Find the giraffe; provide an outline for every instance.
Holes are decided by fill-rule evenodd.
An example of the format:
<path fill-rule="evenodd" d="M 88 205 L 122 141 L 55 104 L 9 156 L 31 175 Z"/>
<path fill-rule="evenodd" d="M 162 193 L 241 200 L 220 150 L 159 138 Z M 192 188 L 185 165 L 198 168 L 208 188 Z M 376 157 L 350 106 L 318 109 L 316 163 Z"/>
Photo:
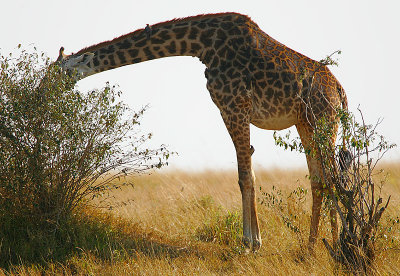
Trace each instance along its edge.
<path fill-rule="evenodd" d="M 305 148 L 313 148 L 312 139 L 313 129 L 310 124 L 310 116 L 304 101 L 306 93 L 315 108 L 313 112 L 317 119 L 325 115 L 329 120 L 335 121 L 335 108 L 341 105 L 347 109 L 347 100 L 342 86 L 326 66 L 293 50 L 264 33 L 247 15 L 231 13 L 206 14 L 167 21 L 143 28 L 111 40 L 100 43 L 83 49 L 74 54 L 66 55 L 62 46 L 57 61 L 62 69 L 75 77 L 77 81 L 91 75 L 123 66 L 160 58 L 174 56 L 196 56 L 205 66 L 206 85 L 212 100 L 218 108 L 235 147 L 237 157 L 238 181 L 242 198 L 243 226 L 243 242 L 247 249 L 257 251 L 262 244 L 256 206 L 255 179 L 251 159 L 254 149 L 250 144 L 250 124 L 269 130 L 281 130 L 295 125 Z M 312 211 L 308 247 L 312 251 L 317 238 L 323 187 L 319 177 L 321 173 L 321 163 L 310 155 L 306 155 L 310 176 L 312 195 Z M 334 211 L 331 211 L 331 219 L 333 240 L 337 240 L 337 228 Z M 313 81 L 306 77 L 312 72 Z M 335 133 L 332 138 L 332 144 L 336 138 Z"/>

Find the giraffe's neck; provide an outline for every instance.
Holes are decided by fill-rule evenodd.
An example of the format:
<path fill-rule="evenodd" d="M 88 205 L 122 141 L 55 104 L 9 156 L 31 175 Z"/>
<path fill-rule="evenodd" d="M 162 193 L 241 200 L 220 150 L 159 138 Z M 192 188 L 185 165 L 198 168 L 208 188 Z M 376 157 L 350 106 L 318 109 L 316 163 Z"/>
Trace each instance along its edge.
<path fill-rule="evenodd" d="M 80 50 L 75 56 L 86 53 L 93 53 L 93 59 L 87 64 L 88 72 L 83 77 L 123 66 L 160 58 L 174 56 L 189 56 L 198 57 L 207 67 L 213 63 L 220 63 L 224 57 L 229 58 L 230 51 L 225 47 L 228 40 L 233 37 L 239 38 L 243 40 L 243 33 L 248 29 L 239 27 L 246 25 L 244 23 L 250 19 L 244 15 L 233 13 L 225 13 L 227 14 L 204 15 L 179 19 L 161 23 L 138 30 L 110 41 L 91 46 L 87 48 Z M 235 46 L 231 44 L 231 49 Z"/>

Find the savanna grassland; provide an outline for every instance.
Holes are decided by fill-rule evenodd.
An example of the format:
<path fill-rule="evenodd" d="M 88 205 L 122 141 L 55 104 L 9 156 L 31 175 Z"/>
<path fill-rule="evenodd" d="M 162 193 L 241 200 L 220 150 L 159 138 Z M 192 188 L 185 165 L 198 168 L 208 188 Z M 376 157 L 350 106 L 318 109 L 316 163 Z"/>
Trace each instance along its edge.
<path fill-rule="evenodd" d="M 37 275 L 227 275 L 346 275 L 345 271 L 335 265 L 319 238 L 314 256 L 310 256 L 306 249 L 310 220 L 311 194 L 306 170 L 256 169 L 258 206 L 259 217 L 262 231 L 263 245 L 260 251 L 256 253 L 245 254 L 240 242 L 241 232 L 241 198 L 236 171 L 215 171 L 189 172 L 169 170 L 130 178 L 123 181 L 133 184 L 112 192 L 109 196 L 93 200 L 104 208 L 86 208 L 77 216 L 77 220 L 86 225 L 87 239 L 73 253 L 56 260 L 49 260 L 39 264 L 26 263 L 11 266 L 6 274 Z M 382 219 L 380 228 L 376 236 L 377 257 L 374 269 L 377 275 L 400 275 L 400 163 L 388 163 L 381 166 L 385 172 L 376 176 L 378 183 L 385 178 L 386 182 L 382 190 L 383 198 L 392 195 L 389 207 Z M 330 226 L 325 211 L 323 211 L 319 235 L 330 240 Z"/>

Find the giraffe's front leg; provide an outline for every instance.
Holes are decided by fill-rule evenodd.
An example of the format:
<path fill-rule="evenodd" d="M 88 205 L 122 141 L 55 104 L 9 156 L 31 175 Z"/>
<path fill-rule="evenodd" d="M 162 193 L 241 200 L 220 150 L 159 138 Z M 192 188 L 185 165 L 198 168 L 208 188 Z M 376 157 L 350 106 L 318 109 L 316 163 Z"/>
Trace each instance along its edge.
<path fill-rule="evenodd" d="M 239 181 L 240 189 L 242 193 L 243 213 L 243 229 L 244 241 L 247 233 L 252 238 L 247 242 L 252 243 L 252 251 L 258 251 L 261 247 L 261 239 L 260 228 L 258 224 L 256 193 L 254 187 L 256 179 L 254 173 L 250 166 L 250 171 L 242 172 L 239 171 Z M 246 227 L 245 229 L 245 215 L 247 216 L 246 219 Z"/>
<path fill-rule="evenodd" d="M 250 146 L 250 124 L 245 116 L 225 116 L 222 114 L 223 118 L 236 150 L 237 158 L 239 182 L 242 198 L 243 224 L 243 241 L 245 246 L 249 249 L 253 246 L 253 252 L 259 249 L 261 245 L 261 241 L 256 206 L 255 187 L 254 189 L 255 177 L 252 169 L 251 156 L 254 150 Z"/>
<path fill-rule="evenodd" d="M 252 181 L 252 177 L 251 172 L 239 169 L 239 184 L 241 192 L 242 198 L 243 225 L 243 242 L 246 248 L 250 249 L 253 241 L 252 234 L 252 210 L 251 206 L 252 198 L 252 194 L 254 189 Z"/>

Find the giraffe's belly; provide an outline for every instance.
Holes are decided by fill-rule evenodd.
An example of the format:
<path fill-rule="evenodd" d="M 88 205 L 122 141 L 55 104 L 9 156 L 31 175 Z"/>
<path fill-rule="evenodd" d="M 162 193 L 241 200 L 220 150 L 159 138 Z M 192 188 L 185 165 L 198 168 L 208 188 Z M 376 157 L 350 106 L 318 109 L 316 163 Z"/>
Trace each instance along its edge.
<path fill-rule="evenodd" d="M 289 118 L 278 118 L 280 119 L 273 118 L 272 118 L 264 120 L 262 119 L 255 119 L 251 121 L 251 123 L 259 128 L 269 130 L 280 130 L 288 128 L 294 125 L 295 125 L 296 121 Z"/>
<path fill-rule="evenodd" d="M 289 91 L 290 93 L 269 87 L 266 89 L 261 89 L 257 87 L 253 92 L 252 96 L 252 108 L 253 106 L 250 123 L 260 128 L 270 130 L 280 130 L 288 128 L 296 124 L 298 120 L 298 114 L 301 102 L 297 98 L 298 91 Z"/>
<path fill-rule="evenodd" d="M 296 114 L 290 113 L 282 114 L 272 114 L 271 112 L 265 111 L 258 111 L 254 112 L 252 116 L 251 123 L 259 128 L 269 130 L 280 130 L 288 128 L 296 124 L 297 122 L 297 118 Z"/>

